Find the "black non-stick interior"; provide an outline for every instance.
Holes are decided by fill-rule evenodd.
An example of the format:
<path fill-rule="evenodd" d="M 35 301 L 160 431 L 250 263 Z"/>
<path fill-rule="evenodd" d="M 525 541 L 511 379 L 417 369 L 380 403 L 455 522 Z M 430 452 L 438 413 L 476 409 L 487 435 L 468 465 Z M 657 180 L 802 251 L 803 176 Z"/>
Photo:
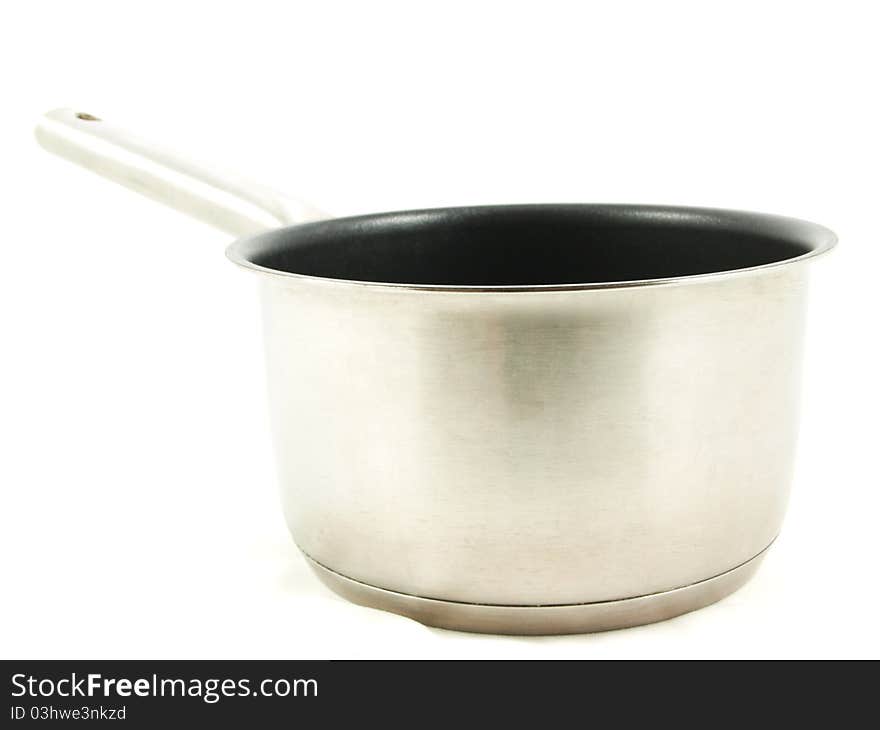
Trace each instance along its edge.
<path fill-rule="evenodd" d="M 798 257 L 825 245 L 829 232 L 818 226 L 787 218 L 725 210 L 604 205 L 528 205 L 435 209 L 337 219 L 279 229 L 236 244 L 240 255 L 253 264 L 283 272 L 355 281 L 460 286 L 518 286 L 616 282 L 661 279 L 742 269 Z"/>

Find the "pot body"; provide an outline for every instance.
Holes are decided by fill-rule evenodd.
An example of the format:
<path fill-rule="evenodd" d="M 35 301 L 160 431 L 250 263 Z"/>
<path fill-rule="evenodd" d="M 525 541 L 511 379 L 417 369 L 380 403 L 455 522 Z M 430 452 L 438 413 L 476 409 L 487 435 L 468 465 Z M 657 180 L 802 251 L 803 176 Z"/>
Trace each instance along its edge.
<path fill-rule="evenodd" d="M 262 277 L 270 402 L 285 517 L 297 544 L 322 572 L 357 586 L 446 606 L 476 604 L 486 607 L 559 607 L 629 601 L 713 580 L 758 556 L 778 534 L 787 502 L 796 437 L 806 265 L 799 263 L 660 285 L 565 291 L 429 291 L 274 276 Z M 425 615 L 362 599 L 439 625 L 516 632 L 514 624 L 448 621 L 441 610 Z M 650 616 L 580 626 L 576 620 L 571 630 L 613 627 L 657 619 Z"/>

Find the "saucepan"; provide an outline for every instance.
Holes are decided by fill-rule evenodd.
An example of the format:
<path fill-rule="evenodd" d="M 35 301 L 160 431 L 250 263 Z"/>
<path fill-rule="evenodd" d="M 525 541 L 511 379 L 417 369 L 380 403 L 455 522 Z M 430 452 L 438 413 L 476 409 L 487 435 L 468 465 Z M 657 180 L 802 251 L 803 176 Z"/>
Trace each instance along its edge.
<path fill-rule="evenodd" d="M 658 621 L 709 605 L 747 582 L 780 530 L 790 487 L 798 421 L 799 378 L 808 263 L 835 245 L 834 233 L 813 223 L 773 215 L 704 208 L 582 204 L 463 207 L 384 213 L 332 219 L 257 185 L 210 171 L 84 113 L 62 110 L 47 114 L 36 133 L 46 149 L 239 237 L 226 251 L 231 261 L 258 275 L 263 308 L 270 405 L 284 514 L 296 544 L 322 582 L 355 603 L 396 612 L 433 626 L 480 632 L 536 634 L 590 632 Z"/>

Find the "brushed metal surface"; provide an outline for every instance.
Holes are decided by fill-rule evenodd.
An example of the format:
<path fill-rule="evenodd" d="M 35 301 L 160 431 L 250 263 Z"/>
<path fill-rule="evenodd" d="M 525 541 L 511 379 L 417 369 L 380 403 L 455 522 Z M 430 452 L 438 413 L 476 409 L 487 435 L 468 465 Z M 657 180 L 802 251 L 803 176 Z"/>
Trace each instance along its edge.
<path fill-rule="evenodd" d="M 494 292 L 422 291 L 266 275 L 261 279 L 271 408 L 284 511 L 295 541 L 313 560 L 352 579 L 392 591 L 440 600 L 508 605 L 569 604 L 615 600 L 675 589 L 725 572 L 759 554 L 779 532 L 788 496 L 797 422 L 800 349 L 805 290 L 803 263 L 736 276 L 695 279 L 665 286 L 573 291 Z"/>
<path fill-rule="evenodd" d="M 345 599 L 363 606 L 396 613 L 432 627 L 471 632 L 520 635 L 552 635 L 597 632 L 631 627 L 670 619 L 715 603 L 739 589 L 753 576 L 765 556 L 766 550 L 745 563 L 721 575 L 670 591 L 616 601 L 568 605 L 542 606 L 500 606 L 432 600 L 384 590 L 355 581 L 328 569 L 305 556 L 310 567 L 326 586 Z"/>

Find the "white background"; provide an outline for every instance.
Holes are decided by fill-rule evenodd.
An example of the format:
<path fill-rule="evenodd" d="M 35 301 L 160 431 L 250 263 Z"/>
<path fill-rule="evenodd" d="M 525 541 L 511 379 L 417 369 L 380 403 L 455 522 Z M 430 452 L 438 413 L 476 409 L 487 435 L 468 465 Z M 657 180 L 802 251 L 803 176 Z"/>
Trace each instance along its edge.
<path fill-rule="evenodd" d="M 442 2 L 52 2 L 6 2 L 0 32 L 0 184 L 3 230 L 0 266 L 0 655 L 6 658 L 679 657 L 880 657 L 877 611 L 878 511 L 878 181 L 880 177 L 877 26 L 870 3 L 752 2 Z M 280 515 L 269 435 L 255 281 L 224 260 L 225 236 L 51 157 L 35 146 L 31 129 L 38 114 L 57 105 L 77 107 L 304 197 L 334 214 L 474 203 L 611 201 L 703 205 L 771 211 L 816 220 L 838 231 L 840 248 L 814 266 L 801 439 L 793 496 L 784 531 L 753 583 L 714 607 L 659 625 L 587 637 L 507 638 L 446 632 L 345 603 L 319 585 L 295 551 Z"/>

